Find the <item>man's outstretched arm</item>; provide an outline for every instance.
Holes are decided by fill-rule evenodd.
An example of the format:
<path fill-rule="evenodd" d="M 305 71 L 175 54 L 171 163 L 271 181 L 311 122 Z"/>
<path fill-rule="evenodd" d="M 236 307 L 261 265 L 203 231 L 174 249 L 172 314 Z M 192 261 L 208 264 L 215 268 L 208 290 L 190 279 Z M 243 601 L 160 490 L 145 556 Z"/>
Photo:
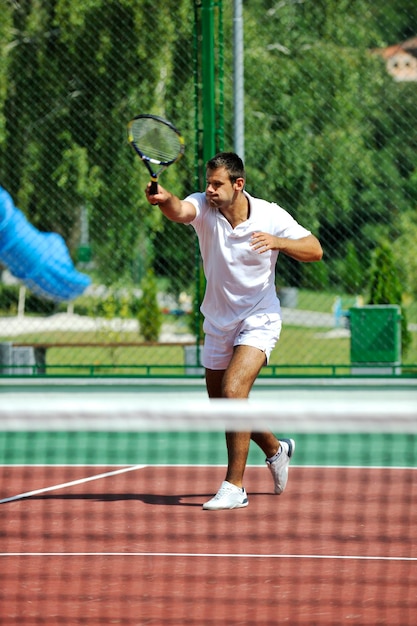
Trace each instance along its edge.
<path fill-rule="evenodd" d="M 158 192 L 155 194 L 150 194 L 150 184 L 149 182 L 145 192 L 149 202 L 154 205 L 158 205 L 162 213 L 171 221 L 182 223 L 190 223 L 196 217 L 196 210 L 193 204 L 182 200 L 162 187 L 158 183 Z"/>

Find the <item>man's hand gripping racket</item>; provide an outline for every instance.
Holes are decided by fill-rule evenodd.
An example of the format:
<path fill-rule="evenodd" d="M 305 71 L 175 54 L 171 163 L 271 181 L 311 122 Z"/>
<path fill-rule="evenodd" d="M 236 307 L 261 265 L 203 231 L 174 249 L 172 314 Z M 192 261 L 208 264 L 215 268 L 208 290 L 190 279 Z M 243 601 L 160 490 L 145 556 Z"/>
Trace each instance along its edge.
<path fill-rule="evenodd" d="M 158 178 L 162 171 L 180 159 L 184 152 L 185 145 L 184 140 L 179 131 L 169 122 L 160 117 L 148 114 L 136 116 L 128 125 L 128 138 L 130 143 L 149 171 L 151 178 L 151 185 L 149 191 L 150 195 L 155 195 L 158 191 Z"/>

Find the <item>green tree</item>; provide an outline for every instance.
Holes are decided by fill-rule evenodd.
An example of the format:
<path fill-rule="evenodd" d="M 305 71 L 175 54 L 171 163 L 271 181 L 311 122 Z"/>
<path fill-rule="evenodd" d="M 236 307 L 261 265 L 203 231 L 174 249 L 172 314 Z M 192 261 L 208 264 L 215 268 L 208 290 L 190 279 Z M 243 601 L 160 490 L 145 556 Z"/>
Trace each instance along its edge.
<path fill-rule="evenodd" d="M 401 340 L 402 354 L 405 356 L 412 340 L 411 334 L 408 329 L 407 318 L 405 309 L 402 305 L 402 288 L 391 247 L 388 243 L 382 243 L 374 251 L 370 273 L 369 288 L 369 297 L 368 304 L 378 305 L 383 304 L 395 304 L 401 306 Z"/>
<path fill-rule="evenodd" d="M 393 241 L 392 246 L 393 252 L 395 256 L 396 264 L 399 268 L 400 278 L 406 292 L 417 300 L 417 257 L 415 253 L 417 238 L 417 210 L 410 210 L 399 216 L 401 228 L 401 234 L 397 239 Z"/>
<path fill-rule="evenodd" d="M 186 131 L 193 123 L 193 106 L 184 106 L 193 92 L 192 33 L 194 15 L 187 0 L 166 0 L 155 13 L 153 4 L 148 0 L 39 0 L 25 3 L 6 3 L 0 28 L 0 40 L 3 44 L 0 59 L 0 157 L 1 179 L 32 222 L 42 230 L 56 230 L 74 247 L 77 241 L 81 206 L 88 206 L 95 265 L 99 280 L 109 284 L 123 276 L 131 277 L 143 235 L 143 223 L 149 236 L 164 229 L 164 222 L 156 210 L 151 214 L 142 193 L 148 176 L 127 144 L 126 124 L 137 112 L 150 111 L 170 118 L 178 106 L 178 124 Z M 1 112 L 4 108 L 6 134 L 2 143 Z M 183 178 L 189 180 L 186 167 L 188 156 L 183 162 Z M 2 78 L 4 67 L 7 71 L 6 83 Z M 188 47 L 188 56 L 184 52 L 185 41 Z"/>
<path fill-rule="evenodd" d="M 145 341 L 154 342 L 158 341 L 162 325 L 162 314 L 159 307 L 157 297 L 157 282 L 154 273 L 152 269 L 148 269 L 146 274 L 141 283 L 142 293 L 142 297 L 139 304 L 138 318 L 140 326 L 140 333 Z"/>
<path fill-rule="evenodd" d="M 246 157 L 249 172 L 248 189 L 273 198 L 320 236 L 325 249 L 332 252 L 326 255 L 330 278 L 336 287 L 340 281 L 340 265 L 346 263 L 347 242 L 354 240 L 358 260 L 365 275 L 370 263 L 370 254 L 382 235 L 394 240 L 403 234 L 397 218 L 415 200 L 415 158 L 416 128 L 411 119 L 415 94 L 414 83 L 395 84 L 380 57 L 372 53 L 372 49 L 403 41 L 417 24 L 417 7 L 407 0 L 393 1 L 381 8 L 360 0 L 356 2 L 333 0 L 300 3 L 288 2 L 277 3 L 272 7 L 264 2 L 255 0 L 245 14 L 246 111 Z"/>
<path fill-rule="evenodd" d="M 138 258 L 142 269 L 152 264 L 158 276 L 166 277 L 174 293 L 190 285 L 194 275 L 194 232 L 170 223 L 147 204 L 142 193 L 149 176 L 126 142 L 126 123 L 137 112 L 149 111 L 173 119 L 185 134 L 187 145 L 184 160 L 164 173 L 162 183 L 182 197 L 193 190 L 202 132 L 201 121 L 195 113 L 201 79 L 192 61 L 202 37 L 194 32 L 194 11 L 201 5 L 187 0 L 167 0 L 155 9 L 150 0 L 40 0 L 16 3 L 0 0 L 0 179 L 30 220 L 39 228 L 61 232 L 73 251 L 78 244 L 81 206 L 88 207 L 95 280 L 106 283 L 139 280 Z M 417 6 L 414 0 L 392 0 L 388 3 L 370 3 L 366 0 L 307 0 L 303 2 L 254 0 L 244 5 L 245 121 L 245 152 L 249 192 L 276 201 L 319 236 L 326 251 L 326 275 L 320 272 L 320 283 L 339 288 L 342 275 L 349 276 L 347 255 L 349 242 L 354 242 L 357 261 L 366 277 L 373 250 L 381 239 L 410 241 L 404 216 L 417 206 L 415 83 L 394 83 L 375 50 L 404 40 L 417 33 Z M 224 148 L 233 149 L 233 83 L 229 69 L 233 66 L 232 3 L 221 2 L 224 22 Z M 287 274 L 294 286 L 310 283 L 312 269 L 307 265 L 288 265 Z M 413 282 L 410 255 L 403 258 L 401 271 L 407 286 Z M 217 132 L 223 131 L 219 118 Z"/>
<path fill-rule="evenodd" d="M 0 145 L 4 142 L 5 136 L 5 125 L 4 104 L 7 92 L 8 66 L 8 62 L 10 57 L 9 52 L 9 47 L 11 35 L 12 19 L 10 3 L 5 0 L 0 0 L 0 13 L 1 17 L 0 24 Z"/>
<path fill-rule="evenodd" d="M 348 240 L 346 248 L 346 256 L 344 262 L 340 262 L 341 268 L 341 286 L 348 294 L 357 294 L 361 293 L 365 280 L 363 269 L 356 250 L 356 243 Z"/>

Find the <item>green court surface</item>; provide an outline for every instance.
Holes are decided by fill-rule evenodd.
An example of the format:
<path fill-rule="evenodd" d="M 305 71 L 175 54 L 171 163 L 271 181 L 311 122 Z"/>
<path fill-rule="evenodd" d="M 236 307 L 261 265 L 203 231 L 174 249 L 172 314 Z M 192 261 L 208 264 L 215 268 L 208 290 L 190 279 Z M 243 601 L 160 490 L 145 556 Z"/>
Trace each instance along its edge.
<path fill-rule="evenodd" d="M 120 419 L 120 431 L 117 426 L 119 405 L 129 406 L 131 400 L 137 407 L 150 401 L 162 401 L 175 407 L 184 398 L 191 401 L 206 397 L 203 381 L 186 384 L 165 384 L 157 381 L 146 384 L 66 384 L 62 382 L 46 385 L 22 384 L 18 386 L 2 384 L 0 388 L 0 464 L 107 465 L 143 464 L 152 465 L 226 465 L 225 433 L 206 429 L 203 420 L 196 432 L 186 432 L 173 426 L 159 431 L 155 429 L 126 429 Z M 417 433 L 396 429 L 396 420 L 403 411 L 415 406 L 417 422 L 417 389 L 414 385 L 390 386 L 377 385 L 309 387 L 274 385 L 256 385 L 250 398 L 268 402 L 270 407 L 276 407 L 277 418 L 272 429 L 279 436 L 293 437 L 297 443 L 293 465 L 413 467 L 417 466 Z M 114 406 L 114 424 L 110 433 L 107 429 L 88 431 L 88 419 L 85 428 L 76 431 L 36 429 L 36 415 L 31 432 L 1 428 L 2 412 L 12 415 L 15 406 L 40 407 L 51 398 L 58 410 L 75 400 L 74 417 L 83 405 L 96 400 L 104 406 Z M 282 406 L 294 400 L 308 414 L 309 406 L 322 406 L 324 412 L 331 402 L 344 408 L 343 425 L 339 423 L 334 432 L 314 433 L 314 424 L 305 432 L 291 426 L 291 421 L 282 415 L 285 432 L 279 432 Z M 349 406 L 362 401 L 366 412 L 391 411 L 378 429 L 378 424 L 374 424 L 371 432 L 355 432 L 349 422 Z M 262 465 L 265 459 L 258 447 L 252 443 L 247 465 Z M 199 420 L 198 409 L 195 418 Z"/>
<path fill-rule="evenodd" d="M 211 432 L 191 433 L 176 432 L 156 433 L 96 433 L 55 433 L 6 433 L 0 432 L 0 463 L 10 465 L 50 464 L 55 465 L 123 465 L 127 464 L 166 465 L 226 465 L 226 456 L 224 434 Z M 295 437 L 296 447 L 293 463 L 297 465 L 412 467 L 417 466 L 417 436 L 408 434 L 379 434 L 359 435 L 349 434 L 321 435 L 284 433 Z M 252 443 L 248 460 L 249 465 L 263 464 L 264 458 L 260 450 Z"/>

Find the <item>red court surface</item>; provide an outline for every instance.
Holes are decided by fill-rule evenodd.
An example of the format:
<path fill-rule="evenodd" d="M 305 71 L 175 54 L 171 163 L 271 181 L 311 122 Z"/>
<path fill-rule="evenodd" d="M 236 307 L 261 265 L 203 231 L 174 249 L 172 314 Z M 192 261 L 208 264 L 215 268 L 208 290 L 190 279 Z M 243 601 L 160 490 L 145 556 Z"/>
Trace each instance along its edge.
<path fill-rule="evenodd" d="M 417 619 L 417 469 L 312 468 L 292 466 L 287 491 L 280 497 L 270 494 L 270 475 L 265 467 L 249 467 L 245 476 L 250 505 L 244 509 L 214 512 L 201 510 L 202 503 L 214 494 L 224 476 L 224 467 L 147 467 L 35 495 L 0 505 L 1 558 L 0 563 L 0 625 L 71 624 L 140 626 L 145 625 L 266 625 L 277 624 L 333 625 L 337 624 L 415 626 Z M 2 498 L 115 470 L 111 467 L 1 467 Z"/>

